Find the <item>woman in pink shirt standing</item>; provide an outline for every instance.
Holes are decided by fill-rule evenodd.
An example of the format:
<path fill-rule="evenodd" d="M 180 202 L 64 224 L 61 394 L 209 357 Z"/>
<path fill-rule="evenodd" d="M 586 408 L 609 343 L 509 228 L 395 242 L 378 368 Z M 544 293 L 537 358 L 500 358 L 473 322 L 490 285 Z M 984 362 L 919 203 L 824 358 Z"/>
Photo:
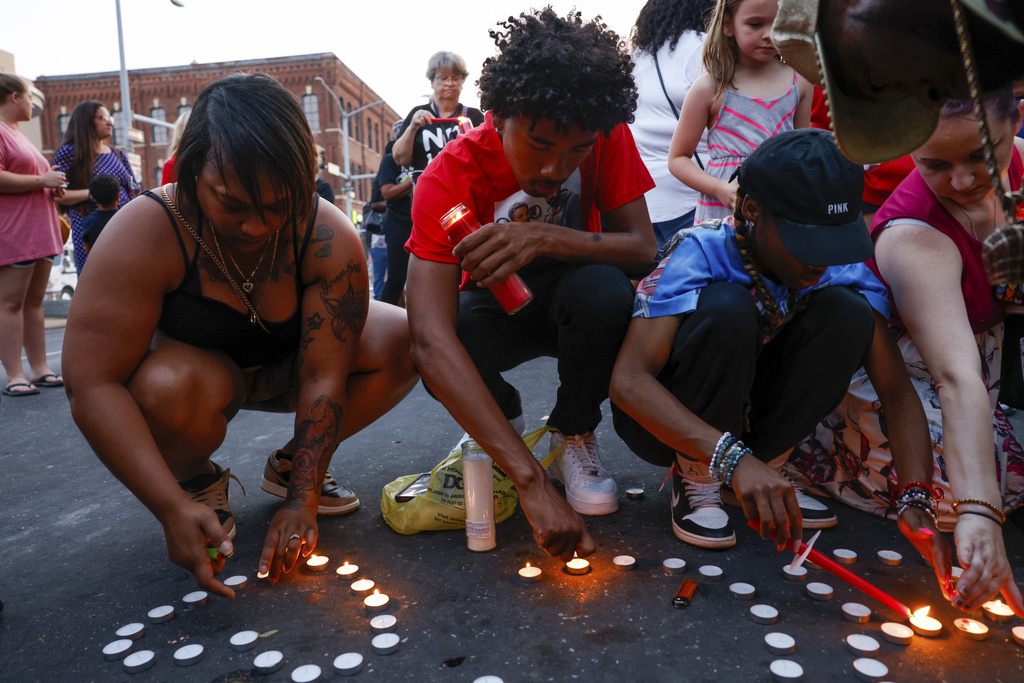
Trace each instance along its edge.
<path fill-rule="evenodd" d="M 57 387 L 64 385 L 62 379 L 47 367 L 42 302 L 52 265 L 52 257 L 62 254 L 63 248 L 54 197 L 63 194 L 64 173 L 49 165 L 44 157 L 18 128 L 20 122 L 30 120 L 32 111 L 28 83 L 16 76 L 0 72 L 0 362 L 6 371 L 6 381 L 0 391 L 7 396 L 24 396 L 38 393 L 38 386 Z M 29 381 L 24 373 L 20 355 L 24 346 L 33 379 Z"/>

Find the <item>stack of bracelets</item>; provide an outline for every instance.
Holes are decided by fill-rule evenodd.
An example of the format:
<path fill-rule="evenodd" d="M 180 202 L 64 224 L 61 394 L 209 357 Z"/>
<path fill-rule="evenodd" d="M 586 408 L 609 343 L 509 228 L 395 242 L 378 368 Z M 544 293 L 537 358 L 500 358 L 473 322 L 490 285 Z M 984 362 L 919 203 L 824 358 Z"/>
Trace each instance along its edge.
<path fill-rule="evenodd" d="M 960 515 L 975 515 L 987 518 L 997 522 L 998 524 L 1002 524 L 1006 519 L 1005 515 L 999 507 L 987 501 L 979 499 L 957 499 L 951 505 L 953 511 Z M 963 504 L 972 504 L 981 506 L 986 508 L 993 513 L 969 510 L 958 511 L 957 507 Z"/>
<path fill-rule="evenodd" d="M 923 482 L 913 481 L 902 486 L 897 497 L 898 515 L 902 515 L 908 508 L 914 508 L 924 511 L 932 517 L 933 521 L 937 523 L 936 509 L 938 500 L 942 494 L 930 485 Z"/>
<path fill-rule="evenodd" d="M 727 486 L 731 486 L 732 477 L 737 463 L 743 455 L 752 454 L 752 451 L 730 433 L 725 431 L 718 441 L 710 463 L 710 472 L 713 479 L 723 482 Z"/>

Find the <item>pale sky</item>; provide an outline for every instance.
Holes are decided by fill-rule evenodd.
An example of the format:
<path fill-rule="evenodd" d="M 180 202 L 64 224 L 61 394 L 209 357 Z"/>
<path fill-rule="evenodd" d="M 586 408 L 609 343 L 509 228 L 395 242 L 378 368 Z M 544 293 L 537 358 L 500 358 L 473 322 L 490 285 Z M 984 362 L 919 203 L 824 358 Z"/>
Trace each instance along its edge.
<path fill-rule="evenodd" d="M 418 0 L 179 0 L 186 6 L 176 7 L 168 0 L 121 0 L 127 69 L 147 68 L 332 52 L 403 116 L 414 106 L 424 103 L 431 86 L 424 75 L 429 56 L 442 48 L 463 55 L 470 72 L 462 97 L 463 104 L 479 106 L 476 85 L 482 62 L 496 50 L 486 31 L 508 16 L 549 3 L 526 0 L 464 0 L 460 2 Z M 14 54 L 17 73 L 29 78 L 119 70 L 115 0 L 4 0 L 4 30 L 0 35 L 0 49 Z M 587 20 L 597 14 L 625 40 L 646 0 L 551 0 L 550 5 L 563 14 L 575 5 Z"/>

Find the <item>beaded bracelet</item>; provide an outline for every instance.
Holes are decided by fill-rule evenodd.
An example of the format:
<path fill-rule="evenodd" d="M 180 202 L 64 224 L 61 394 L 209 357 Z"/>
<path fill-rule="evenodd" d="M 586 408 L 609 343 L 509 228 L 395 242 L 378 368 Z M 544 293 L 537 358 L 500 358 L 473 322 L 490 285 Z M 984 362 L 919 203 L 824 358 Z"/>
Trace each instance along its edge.
<path fill-rule="evenodd" d="M 727 449 L 720 463 L 715 477 L 720 481 L 725 481 L 727 476 L 735 466 L 735 462 L 743 453 L 746 448 L 742 442 L 737 440 Z"/>
<path fill-rule="evenodd" d="M 926 491 L 912 490 L 901 495 L 897 500 L 897 504 L 901 504 L 905 502 L 913 500 L 922 502 L 926 504 L 931 508 L 935 508 L 937 504 L 936 498 L 931 497 Z"/>
<path fill-rule="evenodd" d="M 909 508 L 915 508 L 927 513 L 932 517 L 933 521 L 937 524 L 937 516 L 934 509 L 919 501 L 910 501 L 899 506 L 898 511 L 898 516 L 900 516 Z"/>
<path fill-rule="evenodd" d="M 723 483 L 727 486 L 732 486 L 732 477 L 737 464 L 741 457 L 745 455 L 752 454 L 752 451 L 748 448 L 744 446 L 741 451 L 737 453 L 735 457 L 733 458 L 728 471 L 725 477 L 723 477 Z"/>
<path fill-rule="evenodd" d="M 1000 524 L 1005 523 L 1005 515 L 999 507 L 985 500 L 969 498 L 971 499 L 959 499 L 954 501 L 951 505 L 953 511 L 957 512 L 957 507 L 963 504 L 976 504 L 987 508 L 994 512 L 999 520 Z"/>
<path fill-rule="evenodd" d="M 990 520 L 995 522 L 998 524 L 1003 524 L 997 518 L 987 512 L 973 511 L 969 510 L 965 510 L 957 514 L 960 516 L 965 515 L 973 515 L 983 517 Z"/>
<path fill-rule="evenodd" d="M 937 490 L 927 483 L 918 481 L 912 481 L 902 486 L 900 489 L 897 497 L 902 497 L 907 490 L 913 488 L 920 488 L 925 490 L 930 493 L 933 498 L 938 499 L 943 497 L 943 494 L 941 490 Z"/>
<path fill-rule="evenodd" d="M 715 475 L 720 466 L 720 462 L 725 453 L 731 445 L 738 440 L 730 434 L 727 430 L 720 438 L 717 443 L 710 462 L 710 471 L 713 478 L 718 479 Z"/>

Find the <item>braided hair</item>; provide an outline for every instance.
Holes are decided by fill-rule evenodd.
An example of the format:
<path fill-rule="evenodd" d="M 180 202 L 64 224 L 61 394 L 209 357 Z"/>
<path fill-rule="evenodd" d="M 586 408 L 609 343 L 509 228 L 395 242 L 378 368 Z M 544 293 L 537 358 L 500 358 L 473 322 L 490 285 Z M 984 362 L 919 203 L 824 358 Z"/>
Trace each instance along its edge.
<path fill-rule="evenodd" d="M 749 196 L 742 187 L 737 187 L 734 208 L 734 237 L 744 269 L 754 284 L 756 295 L 762 306 L 761 319 L 762 331 L 766 339 L 772 338 L 787 316 L 781 314 L 777 299 L 772 295 L 755 263 L 748 241 L 750 233 L 748 224 L 742 213 L 742 202 Z M 787 287 L 786 310 L 796 314 L 807 305 L 807 297 L 797 303 L 798 292 Z M 760 211 L 767 213 L 767 209 L 759 204 Z"/>

